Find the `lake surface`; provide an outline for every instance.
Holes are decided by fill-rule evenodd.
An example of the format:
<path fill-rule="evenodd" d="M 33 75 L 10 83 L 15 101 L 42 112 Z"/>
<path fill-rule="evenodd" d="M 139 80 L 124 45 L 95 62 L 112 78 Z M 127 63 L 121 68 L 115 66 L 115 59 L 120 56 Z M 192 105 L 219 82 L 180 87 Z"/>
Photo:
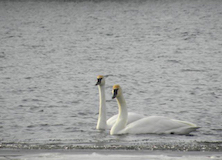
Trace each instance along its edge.
<path fill-rule="evenodd" d="M 0 1 L 0 114 L 0 144 L 2 149 L 103 149 L 155 150 L 196 151 L 222 151 L 222 32 L 222 0 L 200 0 L 169 1 L 157 0 L 137 1 L 133 2 L 129 1 L 52 1 Z M 111 90 L 114 83 L 122 86 L 129 111 L 135 112 L 147 115 L 159 115 L 192 122 L 201 127 L 190 136 L 166 135 L 135 135 L 113 136 L 109 135 L 109 131 L 99 131 L 95 129 L 97 121 L 99 102 L 98 89 L 95 85 L 96 77 L 100 75 L 107 75 L 106 84 L 107 111 L 108 117 L 118 113 L 116 100 L 111 99 Z"/>

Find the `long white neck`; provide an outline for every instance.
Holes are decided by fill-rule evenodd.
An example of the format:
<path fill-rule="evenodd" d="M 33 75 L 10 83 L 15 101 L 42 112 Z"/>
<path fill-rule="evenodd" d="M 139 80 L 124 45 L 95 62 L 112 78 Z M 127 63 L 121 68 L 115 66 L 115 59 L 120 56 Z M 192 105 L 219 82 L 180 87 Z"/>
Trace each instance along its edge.
<path fill-rule="evenodd" d="M 116 122 L 111 129 L 110 132 L 111 135 L 116 134 L 118 134 L 121 130 L 125 128 L 128 120 L 128 113 L 126 103 L 124 98 L 122 94 L 121 95 L 117 97 L 117 101 L 119 110 L 119 113 L 118 118 Z"/>
<path fill-rule="evenodd" d="M 106 129 L 107 124 L 106 123 L 106 104 L 105 89 L 105 85 L 98 85 L 99 93 L 100 100 L 99 113 L 98 122 L 97 120 L 97 125 L 96 129 Z"/>

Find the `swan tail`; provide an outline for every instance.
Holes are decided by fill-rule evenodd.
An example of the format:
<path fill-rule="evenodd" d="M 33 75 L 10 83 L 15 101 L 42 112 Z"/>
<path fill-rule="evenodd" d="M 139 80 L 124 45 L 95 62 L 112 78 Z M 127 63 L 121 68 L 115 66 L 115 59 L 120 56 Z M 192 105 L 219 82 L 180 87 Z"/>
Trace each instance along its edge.
<path fill-rule="evenodd" d="M 185 135 L 189 135 L 190 133 L 195 131 L 199 128 L 201 127 L 182 127 L 184 128 L 180 128 L 177 130 L 170 130 L 166 133 L 169 134 L 174 134 Z"/>
<path fill-rule="evenodd" d="M 189 128 L 188 128 L 184 131 L 188 133 L 185 134 L 188 134 L 195 131 L 199 128 L 201 127 L 191 127 Z"/>

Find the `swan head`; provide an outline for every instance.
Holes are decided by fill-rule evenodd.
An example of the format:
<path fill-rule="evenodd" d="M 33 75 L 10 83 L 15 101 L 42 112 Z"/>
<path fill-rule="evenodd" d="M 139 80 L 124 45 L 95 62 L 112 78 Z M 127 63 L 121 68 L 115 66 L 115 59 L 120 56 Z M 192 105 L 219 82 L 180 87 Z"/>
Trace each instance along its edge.
<path fill-rule="evenodd" d="M 118 85 L 114 85 L 112 91 L 112 99 L 116 98 L 120 96 L 122 92 L 122 90 L 120 86 L 121 85 L 116 84 Z"/>
<path fill-rule="evenodd" d="M 105 85 L 105 80 L 104 76 L 100 75 L 98 76 L 97 77 L 97 83 L 94 85 L 100 85 L 101 86 Z"/>

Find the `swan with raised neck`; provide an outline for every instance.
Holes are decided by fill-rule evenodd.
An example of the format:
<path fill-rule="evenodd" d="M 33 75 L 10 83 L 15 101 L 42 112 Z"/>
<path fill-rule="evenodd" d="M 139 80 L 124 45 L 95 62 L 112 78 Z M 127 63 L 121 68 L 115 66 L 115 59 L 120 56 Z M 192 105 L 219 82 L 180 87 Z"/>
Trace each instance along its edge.
<path fill-rule="evenodd" d="M 121 87 L 119 85 L 115 85 L 113 87 L 112 94 L 112 96 L 113 94 L 112 99 L 117 98 L 118 108 L 119 112 L 118 117 L 116 122 L 113 126 L 110 131 L 110 134 L 114 134 L 118 133 L 118 132 L 126 127 L 128 119 L 127 109 L 126 102 L 123 96 Z"/>
<path fill-rule="evenodd" d="M 107 128 L 106 115 L 106 104 L 105 89 L 105 80 L 104 76 L 100 75 L 98 76 L 97 77 L 97 81 L 96 85 L 98 86 L 99 92 L 100 101 L 99 106 L 99 113 L 96 129 L 98 129 L 103 130 Z"/>
<path fill-rule="evenodd" d="M 127 107 L 126 102 L 123 96 L 122 89 L 119 85 L 114 85 L 112 91 L 112 99 L 116 98 L 117 100 L 119 111 L 118 120 L 117 118 L 116 122 L 111 129 L 110 132 L 111 135 L 120 134 L 149 134 L 147 133 L 156 134 L 188 134 L 193 131 L 194 131 L 199 128 L 194 124 L 186 121 L 182 121 L 160 116 L 151 116 L 143 118 L 142 118 L 127 125 L 127 117 L 128 119 L 127 112 Z"/>

